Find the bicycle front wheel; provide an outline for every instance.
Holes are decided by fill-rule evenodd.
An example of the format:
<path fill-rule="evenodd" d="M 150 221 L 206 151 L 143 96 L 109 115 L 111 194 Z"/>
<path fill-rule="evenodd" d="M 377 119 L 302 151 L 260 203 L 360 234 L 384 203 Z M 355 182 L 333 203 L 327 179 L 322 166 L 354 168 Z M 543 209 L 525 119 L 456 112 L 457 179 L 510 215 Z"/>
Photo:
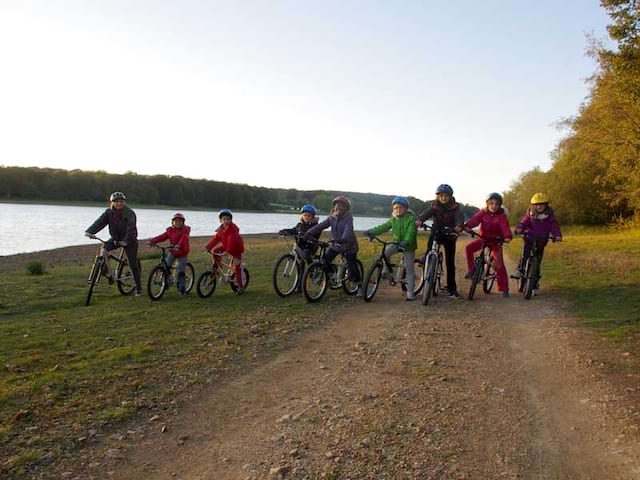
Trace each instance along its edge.
<path fill-rule="evenodd" d="M 470 289 L 468 295 L 468 300 L 473 300 L 474 295 L 477 287 L 481 280 L 482 275 L 484 267 L 484 259 L 481 255 L 476 258 L 474 263 L 474 267 L 472 272 Z"/>
<path fill-rule="evenodd" d="M 422 304 L 426 306 L 429 302 L 431 297 L 435 292 L 437 280 L 438 262 L 437 257 L 432 256 L 428 256 L 426 260 L 425 271 L 425 281 L 424 288 L 422 294 Z"/>
<path fill-rule="evenodd" d="M 300 263 L 296 260 L 296 256 L 290 253 L 282 256 L 275 262 L 272 277 L 272 281 L 273 287 L 277 295 L 281 297 L 285 297 L 295 292 L 298 287 L 301 276 L 301 270 Z"/>
<path fill-rule="evenodd" d="M 101 274 L 104 263 L 104 259 L 101 257 L 97 257 L 94 262 L 92 268 L 88 281 L 89 285 L 89 289 L 87 295 L 85 306 L 89 305 L 91 300 L 92 294 L 98 282 L 99 275 Z"/>
<path fill-rule="evenodd" d="M 524 292 L 525 299 L 530 300 L 533 292 L 536 287 L 539 277 L 540 270 L 539 259 L 536 257 L 534 257 L 529 260 L 527 269 L 526 274 L 526 280 Z"/>
<path fill-rule="evenodd" d="M 495 264 L 494 260 L 492 258 L 491 261 L 485 263 L 485 270 L 483 278 L 483 290 L 485 294 L 489 294 L 491 291 L 495 282 L 496 277 Z"/>
<path fill-rule="evenodd" d="M 197 293 L 199 297 L 203 298 L 207 298 L 211 296 L 214 292 L 216 287 L 217 281 L 216 277 L 213 271 L 207 270 L 201 274 L 197 282 Z"/>
<path fill-rule="evenodd" d="M 359 286 L 359 283 L 351 279 L 352 275 L 348 267 L 345 270 L 345 277 L 342 283 L 342 287 L 346 294 L 352 296 L 357 294 Z M 364 275 L 363 266 L 360 260 L 356 260 L 360 281 L 361 283 Z"/>
<path fill-rule="evenodd" d="M 304 272 L 302 279 L 302 288 L 305 298 L 310 302 L 316 302 L 322 299 L 326 292 L 328 284 L 328 279 L 326 274 L 324 271 L 324 265 L 320 262 L 313 262 Z"/>
<path fill-rule="evenodd" d="M 127 259 L 126 258 L 120 262 L 116 270 L 117 285 L 118 289 L 122 295 L 131 295 L 136 287 L 134 277 Z M 139 261 L 138 268 L 141 273 L 141 267 Z"/>
<path fill-rule="evenodd" d="M 423 287 L 424 283 L 424 263 L 419 259 L 414 259 L 414 274 L 415 278 L 414 295 L 418 295 L 421 291 Z"/>
<path fill-rule="evenodd" d="M 166 290 L 167 286 L 167 276 L 165 270 L 162 266 L 156 266 L 150 273 L 147 284 L 147 292 L 150 299 L 154 301 L 160 300 Z"/>
<path fill-rule="evenodd" d="M 189 293 L 192 289 L 194 285 L 195 281 L 195 271 L 193 265 L 187 261 L 185 268 L 184 288 L 185 293 Z"/>
<path fill-rule="evenodd" d="M 244 267 L 242 267 L 242 272 L 244 279 L 243 291 L 244 290 L 246 290 L 248 286 L 250 277 L 249 275 L 249 271 Z M 237 282 L 234 276 L 234 278 L 229 284 L 233 292 L 237 292 L 239 288 Z"/>
<path fill-rule="evenodd" d="M 363 297 L 365 302 L 370 302 L 374 297 L 380 284 L 381 277 L 382 271 L 383 266 L 381 262 L 375 262 L 370 268 L 364 278 L 363 285 L 364 293 Z"/>

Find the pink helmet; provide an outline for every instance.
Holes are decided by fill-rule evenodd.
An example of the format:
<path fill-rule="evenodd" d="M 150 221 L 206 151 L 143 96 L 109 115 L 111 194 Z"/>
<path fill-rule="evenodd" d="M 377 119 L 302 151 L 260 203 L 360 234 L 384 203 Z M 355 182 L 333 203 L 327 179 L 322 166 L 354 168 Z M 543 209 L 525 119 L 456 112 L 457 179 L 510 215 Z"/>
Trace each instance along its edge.
<path fill-rule="evenodd" d="M 183 221 L 185 220 L 185 216 L 184 215 L 180 213 L 176 213 L 172 218 L 172 221 L 176 219 L 182 219 Z"/>

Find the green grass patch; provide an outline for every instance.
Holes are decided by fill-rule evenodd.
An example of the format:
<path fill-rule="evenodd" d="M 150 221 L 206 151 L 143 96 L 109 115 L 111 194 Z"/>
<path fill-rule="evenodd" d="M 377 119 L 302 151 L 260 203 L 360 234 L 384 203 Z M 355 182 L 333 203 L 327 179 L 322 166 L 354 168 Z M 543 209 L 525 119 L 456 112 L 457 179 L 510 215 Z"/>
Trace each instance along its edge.
<path fill-rule="evenodd" d="M 573 227 L 565 231 L 563 243 L 549 244 L 546 249 L 542 269 L 542 291 L 552 291 L 565 297 L 570 303 L 572 309 L 582 320 L 583 325 L 599 329 L 605 336 L 624 343 L 626 348 L 634 348 L 640 335 L 640 229 L 621 230 L 600 228 L 594 229 Z M 521 242 L 516 241 L 509 248 L 514 258 L 519 255 Z"/>

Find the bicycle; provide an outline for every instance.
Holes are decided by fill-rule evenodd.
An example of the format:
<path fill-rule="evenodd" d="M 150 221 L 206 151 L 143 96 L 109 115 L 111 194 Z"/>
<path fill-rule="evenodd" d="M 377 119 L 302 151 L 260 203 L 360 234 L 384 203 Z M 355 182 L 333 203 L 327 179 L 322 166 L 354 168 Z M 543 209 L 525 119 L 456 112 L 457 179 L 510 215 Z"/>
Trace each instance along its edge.
<path fill-rule="evenodd" d="M 86 299 L 85 306 L 89 306 L 93 292 L 103 275 L 107 279 L 110 285 L 115 282 L 121 294 L 125 296 L 131 295 L 135 289 L 136 285 L 123 247 L 118 246 L 119 254 L 113 253 L 113 250 L 109 251 L 105 248 L 108 242 L 92 234 L 89 238 L 100 241 L 102 244 L 99 248 L 93 263 L 91 271 L 88 280 L 89 288 Z M 110 260 L 115 260 L 117 264 L 115 271 L 112 266 Z M 140 268 L 140 262 L 138 262 Z"/>
<path fill-rule="evenodd" d="M 327 288 L 334 290 L 342 288 L 346 294 L 351 296 L 356 295 L 359 285 L 350 279 L 351 275 L 343 253 L 340 254 L 341 261 L 331 264 L 331 275 L 326 275 L 324 268 L 324 257 L 328 248 L 331 243 L 338 243 L 334 241 L 326 242 L 313 239 L 309 241 L 316 242 L 320 248 L 320 252 L 317 260 L 313 261 L 305 270 L 302 277 L 302 290 L 307 301 L 312 303 L 320 301 L 326 292 Z M 360 279 L 363 275 L 363 267 L 361 261 L 357 260 L 358 268 L 360 272 Z"/>
<path fill-rule="evenodd" d="M 168 249 L 174 248 L 173 244 L 167 247 L 151 244 L 150 246 L 161 250 L 161 256 L 158 265 L 151 270 L 147 283 L 147 292 L 150 299 L 154 301 L 160 300 L 168 287 L 174 282 L 177 284 L 177 269 L 175 263 L 171 266 L 167 265 L 166 258 Z M 193 265 L 188 261 L 185 266 L 184 291 L 179 293 L 186 294 L 190 292 L 194 283 L 195 274 Z"/>
<path fill-rule="evenodd" d="M 434 236 L 431 248 L 427 253 L 425 257 L 422 282 L 424 285 L 422 292 L 422 305 L 428 305 L 431 297 L 438 295 L 442 288 L 442 278 L 444 274 L 443 269 L 443 257 L 442 246 L 439 239 L 443 236 L 457 237 L 459 235 L 454 232 L 453 228 L 449 226 L 441 226 L 435 227 L 424 224 L 423 227 L 424 230 L 431 230 L 434 234 Z"/>
<path fill-rule="evenodd" d="M 301 248 L 295 243 L 294 243 L 290 253 L 285 254 L 278 258 L 274 264 L 272 276 L 272 283 L 275 291 L 279 296 L 284 298 L 296 292 L 301 292 L 301 279 L 303 275 L 305 266 L 308 262 L 303 253 Z M 291 237 L 300 238 L 296 235 L 285 234 L 280 236 L 284 238 Z"/>
<path fill-rule="evenodd" d="M 239 293 L 248 287 L 250 278 L 248 269 L 243 264 L 242 269 L 244 280 L 244 284 L 241 290 L 237 283 L 233 262 L 235 257 L 223 252 L 219 253 L 213 252 L 209 252 L 212 256 L 212 263 L 211 268 L 200 275 L 197 282 L 197 293 L 200 298 L 209 298 L 215 291 L 218 281 L 222 284 L 228 283 L 234 293 Z"/>
<path fill-rule="evenodd" d="M 491 253 L 491 245 L 496 243 L 500 245 L 504 243 L 504 238 L 498 237 L 492 240 L 489 240 L 472 231 L 470 233 L 472 237 L 477 237 L 483 241 L 482 248 L 474 261 L 474 266 L 471 275 L 471 284 L 467 299 L 472 301 L 478 284 L 482 281 L 484 293 L 489 294 L 494 284 L 497 277 L 495 267 L 495 261 Z"/>
<path fill-rule="evenodd" d="M 382 246 L 379 257 L 373 262 L 364 278 L 363 283 L 364 292 L 363 296 L 364 302 L 370 302 L 374 297 L 381 282 L 382 272 L 385 266 L 389 271 L 389 283 L 392 287 L 399 283 L 403 292 L 407 292 L 407 287 L 406 270 L 404 266 L 404 256 L 397 265 L 392 263 L 385 253 L 387 246 L 392 245 L 400 245 L 396 242 L 386 242 L 376 236 L 372 236 L 370 240 L 379 242 Z M 418 294 L 422 288 L 424 277 L 422 273 L 422 262 L 417 258 L 414 263 L 416 282 L 414 289 L 414 294 Z M 394 275 L 394 267 L 398 267 L 397 269 Z"/>
<path fill-rule="evenodd" d="M 521 235 L 523 239 L 527 238 L 531 240 L 531 249 L 528 257 L 524 259 L 521 268 L 521 274 L 518 280 L 518 291 L 524 293 L 524 298 L 530 300 L 534 290 L 538 288 L 538 284 L 541 277 L 540 272 L 542 257 L 539 242 L 547 239 L 544 238 L 532 236 L 526 233 L 516 235 Z M 550 235 L 548 238 L 554 241 L 554 237 Z"/>

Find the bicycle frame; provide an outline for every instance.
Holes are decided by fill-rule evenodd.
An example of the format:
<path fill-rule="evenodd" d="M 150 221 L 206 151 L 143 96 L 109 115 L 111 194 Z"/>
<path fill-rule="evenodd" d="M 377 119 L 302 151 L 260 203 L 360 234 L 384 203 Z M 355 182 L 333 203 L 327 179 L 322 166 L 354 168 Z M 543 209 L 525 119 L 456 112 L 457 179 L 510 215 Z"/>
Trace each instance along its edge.
<path fill-rule="evenodd" d="M 102 272 L 98 275 L 97 282 L 98 283 L 101 276 L 105 276 L 111 283 L 118 280 L 115 274 L 116 271 L 111 264 L 110 258 L 114 260 L 119 264 L 123 263 L 125 254 L 123 247 L 120 246 L 115 250 L 119 250 L 119 254 L 112 253 L 114 250 L 108 251 L 105 246 L 108 242 L 96 236 L 92 236 L 91 239 L 97 240 L 102 243 L 96 256 L 96 259 L 101 256 L 104 260 L 104 264 L 107 270 L 106 274 Z M 90 273 L 89 282 L 91 281 L 91 275 Z M 95 265 L 95 258 L 94 263 Z"/>
<path fill-rule="evenodd" d="M 524 232 L 518 235 L 522 235 L 523 241 L 530 240 L 531 246 L 528 257 L 522 258 L 520 268 L 522 272 L 518 283 L 519 291 L 524 293 L 525 299 L 529 300 L 537 287 L 540 276 L 540 269 L 542 258 L 542 249 L 540 243 L 549 239 L 553 240 L 555 238 L 551 235 L 545 237 L 533 236 Z M 534 267 L 529 266 L 533 263 Z"/>
<path fill-rule="evenodd" d="M 398 246 L 400 244 L 396 242 L 386 242 L 378 237 L 374 236 L 370 239 L 376 241 L 383 245 L 379 256 L 372 264 L 382 260 L 384 266 L 386 266 L 390 273 L 390 284 L 392 285 L 406 283 L 405 275 L 401 275 L 404 270 L 404 255 L 398 264 L 394 264 L 386 254 L 386 250 L 387 246 L 392 245 Z M 396 271 L 394 276 L 394 267 L 399 267 Z"/>
<path fill-rule="evenodd" d="M 495 268 L 488 270 L 493 270 L 493 273 L 487 275 L 487 270 L 486 265 L 493 265 L 494 261 L 492 255 L 492 245 L 496 244 L 500 245 L 504 243 L 504 239 L 500 237 L 490 240 L 483 237 L 472 231 L 470 233 L 472 237 L 476 237 L 482 240 L 482 247 L 479 254 L 477 254 L 474 260 L 474 266 L 471 277 L 471 285 L 467 299 L 472 300 L 477 286 L 482 281 L 484 285 L 483 289 L 485 293 L 489 293 L 494 280 L 496 279 Z"/>

